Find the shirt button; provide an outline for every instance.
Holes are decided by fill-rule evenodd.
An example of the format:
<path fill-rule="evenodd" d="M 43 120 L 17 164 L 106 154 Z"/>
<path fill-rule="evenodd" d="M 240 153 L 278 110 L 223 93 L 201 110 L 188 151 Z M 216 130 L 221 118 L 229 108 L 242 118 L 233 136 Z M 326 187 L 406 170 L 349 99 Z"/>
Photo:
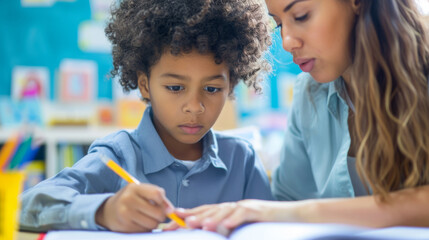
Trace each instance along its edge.
<path fill-rule="evenodd" d="M 81 227 L 87 229 L 88 228 L 88 224 L 86 220 L 81 220 L 80 225 L 81 223 Z"/>
<path fill-rule="evenodd" d="M 183 181 L 182 179 L 182 184 L 184 187 L 188 187 L 189 185 L 189 180 L 188 179 L 184 179 Z"/>

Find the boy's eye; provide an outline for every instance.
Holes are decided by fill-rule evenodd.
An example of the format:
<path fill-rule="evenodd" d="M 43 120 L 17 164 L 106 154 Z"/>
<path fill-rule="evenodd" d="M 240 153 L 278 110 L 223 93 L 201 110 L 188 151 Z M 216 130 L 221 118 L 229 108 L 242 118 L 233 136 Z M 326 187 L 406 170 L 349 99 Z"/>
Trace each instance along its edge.
<path fill-rule="evenodd" d="M 306 20 L 308 18 L 308 14 L 305 14 L 299 17 L 295 17 L 295 21 L 301 22 Z"/>
<path fill-rule="evenodd" d="M 222 88 L 213 87 L 209 87 L 211 86 L 203 88 L 208 92 L 210 93 L 214 93 L 222 90 L 220 89 Z"/>
<path fill-rule="evenodd" d="M 166 88 L 170 91 L 176 92 L 179 91 L 183 90 L 183 87 L 178 85 L 174 85 L 176 86 L 166 86 Z"/>

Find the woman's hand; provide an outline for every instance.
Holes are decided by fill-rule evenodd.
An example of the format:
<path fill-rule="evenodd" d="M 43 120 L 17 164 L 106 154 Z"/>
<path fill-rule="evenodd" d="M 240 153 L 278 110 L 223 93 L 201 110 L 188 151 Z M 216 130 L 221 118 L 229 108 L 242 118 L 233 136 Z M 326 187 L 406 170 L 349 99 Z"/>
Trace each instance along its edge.
<path fill-rule="evenodd" d="M 159 223 L 163 222 L 166 218 L 166 212 L 173 209 L 172 205 L 166 197 L 163 189 L 157 186 L 149 184 L 129 184 L 111 197 L 106 200 L 99 208 L 96 213 L 96 223 L 113 231 L 122 232 L 146 232 L 156 228 Z"/>
<path fill-rule="evenodd" d="M 257 200 L 244 200 L 237 202 L 232 202 L 209 205 L 205 205 L 195 208 L 186 210 L 182 209 L 177 209 L 176 214 L 180 217 L 184 218 L 189 228 L 202 228 L 203 230 L 216 231 L 225 235 L 241 224 L 249 222 L 278 221 L 291 221 L 297 219 L 297 212 L 302 204 L 296 205 L 292 203 Z M 177 229 L 177 226 L 173 223 L 171 223 L 165 227 L 165 230 L 170 230 Z"/>
<path fill-rule="evenodd" d="M 418 226 L 429 227 L 429 212 L 428 208 L 429 190 L 429 185 L 419 187 L 404 189 L 389 193 L 389 200 L 385 202 L 380 201 L 379 196 L 363 196 L 352 198 L 311 199 L 296 201 L 274 201 L 252 200 L 243 200 L 236 203 L 227 203 L 208 205 L 186 210 L 182 209 L 176 209 L 176 214 L 180 217 L 184 218 L 189 228 L 200 228 L 221 233 L 229 232 L 241 224 L 248 222 L 262 222 L 266 221 L 275 222 L 332 223 L 354 225 L 375 228 L 394 226 Z M 175 224 L 169 224 L 165 229 L 176 229 Z"/>

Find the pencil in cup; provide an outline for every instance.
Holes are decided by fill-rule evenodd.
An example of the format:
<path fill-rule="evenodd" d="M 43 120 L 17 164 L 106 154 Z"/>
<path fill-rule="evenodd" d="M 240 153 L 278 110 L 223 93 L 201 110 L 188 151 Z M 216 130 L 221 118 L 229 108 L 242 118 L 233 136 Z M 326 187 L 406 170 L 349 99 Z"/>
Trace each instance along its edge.
<path fill-rule="evenodd" d="M 103 155 L 101 155 L 101 160 L 113 171 L 129 183 L 133 183 L 140 184 L 140 181 L 139 181 L 127 172 L 111 159 L 110 159 Z M 172 220 L 178 224 L 180 226 L 184 228 L 187 228 L 186 223 L 174 213 L 168 213 L 167 216 Z"/>

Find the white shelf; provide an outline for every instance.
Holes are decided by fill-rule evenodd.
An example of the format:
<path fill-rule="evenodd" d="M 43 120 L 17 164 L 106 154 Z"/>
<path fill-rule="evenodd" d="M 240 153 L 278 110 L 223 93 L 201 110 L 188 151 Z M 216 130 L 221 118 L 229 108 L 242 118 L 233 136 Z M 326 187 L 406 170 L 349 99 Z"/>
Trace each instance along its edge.
<path fill-rule="evenodd" d="M 92 143 L 95 139 L 101 138 L 120 129 L 116 127 L 53 127 L 49 128 L 36 128 L 31 130 L 34 134 L 34 138 L 41 139 L 46 147 L 45 155 L 46 177 L 48 178 L 54 176 L 57 172 L 58 160 L 58 144 L 60 143 L 77 144 L 88 145 Z M 5 129 L 0 128 L 0 142 L 5 142 L 11 135 L 20 130 L 21 129 Z"/>

